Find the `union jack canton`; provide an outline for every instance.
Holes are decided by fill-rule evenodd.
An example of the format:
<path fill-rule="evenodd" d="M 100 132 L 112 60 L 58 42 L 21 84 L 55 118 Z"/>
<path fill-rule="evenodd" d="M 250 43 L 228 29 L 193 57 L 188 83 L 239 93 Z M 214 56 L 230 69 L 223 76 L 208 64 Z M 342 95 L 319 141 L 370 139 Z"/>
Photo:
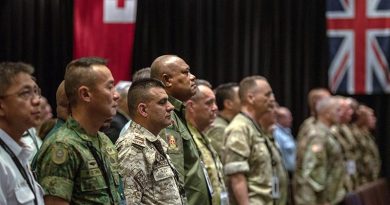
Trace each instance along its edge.
<path fill-rule="evenodd" d="M 327 31 L 330 53 L 330 67 L 328 72 L 330 90 L 334 93 L 353 94 L 367 94 L 390 93 L 390 72 L 389 68 L 390 60 L 390 0 L 327 0 Z"/>

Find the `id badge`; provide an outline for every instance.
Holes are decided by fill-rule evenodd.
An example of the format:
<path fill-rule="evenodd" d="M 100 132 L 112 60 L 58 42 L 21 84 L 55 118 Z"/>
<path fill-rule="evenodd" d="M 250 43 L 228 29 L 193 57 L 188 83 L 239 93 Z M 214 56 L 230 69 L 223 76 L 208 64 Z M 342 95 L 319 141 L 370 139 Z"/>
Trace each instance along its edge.
<path fill-rule="evenodd" d="M 279 180 L 277 176 L 272 176 L 272 198 L 275 199 L 279 199 L 280 197 L 280 192 L 279 187 L 280 189 L 279 184 Z"/>
<path fill-rule="evenodd" d="M 207 185 L 210 191 L 211 196 L 214 192 L 212 186 L 211 181 L 208 174 L 204 164 L 202 160 L 200 160 L 201 165 L 204 175 L 205 176 Z"/>
<path fill-rule="evenodd" d="M 222 191 L 220 196 L 221 202 L 220 204 L 223 205 L 229 205 L 229 197 L 227 192 L 226 191 Z"/>
<path fill-rule="evenodd" d="M 347 172 L 349 175 L 355 175 L 356 173 L 356 164 L 354 160 L 348 160 L 346 164 Z"/>

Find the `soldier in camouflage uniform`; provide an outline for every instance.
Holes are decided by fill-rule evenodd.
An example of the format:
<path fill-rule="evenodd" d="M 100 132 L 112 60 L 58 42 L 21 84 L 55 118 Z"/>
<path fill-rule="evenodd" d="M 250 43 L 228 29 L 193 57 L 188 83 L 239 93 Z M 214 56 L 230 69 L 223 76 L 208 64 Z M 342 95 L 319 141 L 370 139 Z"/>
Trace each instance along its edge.
<path fill-rule="evenodd" d="M 277 120 L 276 119 L 276 102 L 273 102 L 272 109 L 266 113 L 260 118 L 259 123 L 261 127 L 264 132 L 267 147 L 271 157 L 272 163 L 272 170 L 273 176 L 277 177 L 279 181 L 279 199 L 275 200 L 275 204 L 287 204 L 289 197 L 289 184 L 288 173 L 284 165 L 282 155 L 280 149 L 275 140 L 273 135 Z"/>
<path fill-rule="evenodd" d="M 164 89 L 164 85 L 160 81 L 153 79 L 145 79 L 134 82 L 129 91 L 128 100 L 129 113 L 132 121 L 129 127 L 122 136 L 120 136 L 116 143 L 119 157 L 119 167 L 120 173 L 123 177 L 125 194 L 128 204 L 168 204 L 177 205 L 185 203 L 184 189 L 179 183 L 178 173 L 172 164 L 169 157 L 166 153 L 168 146 L 164 140 L 158 135 L 161 130 L 171 124 L 171 120 L 170 116 L 174 106 L 168 102 L 168 97 Z"/>
<path fill-rule="evenodd" d="M 187 124 L 190 131 L 199 150 L 202 159 L 204 163 L 213 188 L 212 200 L 212 204 L 215 205 L 228 204 L 228 199 L 227 192 L 224 181 L 223 167 L 218 155 L 211 144 L 207 136 L 202 133 L 213 121 L 216 116 L 217 107 L 215 103 L 215 95 L 211 89 L 211 85 L 206 81 L 197 80 L 198 90 L 196 94 L 191 99 L 186 102 L 186 114 Z"/>
<path fill-rule="evenodd" d="M 196 146 L 192 136 L 186 125 L 185 114 L 185 107 L 183 103 L 192 97 L 196 93 L 197 89 L 195 82 L 195 76 L 190 73 L 189 66 L 179 57 L 172 55 L 163 55 L 154 60 L 151 66 L 151 77 L 160 80 L 164 83 L 166 91 L 169 97 L 168 100 L 175 108 L 171 116 L 173 124 L 162 130 L 161 136 L 168 144 L 167 154 L 170 156 L 175 167 L 178 171 L 180 181 L 183 182 L 188 202 L 191 205 L 207 205 L 211 203 L 211 193 L 212 189 L 211 184 L 207 183 L 208 174 L 203 165 Z"/>
<path fill-rule="evenodd" d="M 61 203 L 80 204 L 120 204 L 120 198 L 118 190 L 119 180 L 117 156 L 117 152 L 114 146 L 106 135 L 98 131 L 104 123 L 115 115 L 119 96 L 114 87 L 114 80 L 110 71 L 106 66 L 106 60 L 98 58 L 82 58 L 73 61 L 67 66 L 65 77 L 65 89 L 71 109 L 72 116 L 69 116 L 64 126 L 60 127 L 43 145 L 38 154 L 36 166 L 38 180 L 46 192 L 45 199 L 45 204 L 57 204 Z"/>
<path fill-rule="evenodd" d="M 218 154 L 221 159 L 222 157 L 223 141 L 223 137 L 225 129 L 236 114 L 238 114 L 240 110 L 240 100 L 238 95 L 238 91 L 239 87 L 236 83 L 225 83 L 227 84 L 222 84 L 218 86 L 215 90 L 216 103 L 218 108 L 218 113 L 216 118 L 211 125 L 205 132 L 207 136 L 215 150 Z"/>
<path fill-rule="evenodd" d="M 329 97 L 319 101 L 316 107 L 317 113 L 317 121 L 313 128 L 302 138 L 298 142 L 297 165 L 294 177 L 294 189 L 295 205 L 322 204 L 337 204 L 342 201 L 346 193 L 344 186 L 345 172 L 345 166 L 340 145 L 330 131 L 330 127 L 339 121 L 339 111 L 337 98 Z"/>
<path fill-rule="evenodd" d="M 366 183 L 374 181 L 379 178 L 381 167 L 381 159 L 379 153 L 378 147 L 375 141 L 375 138 L 370 131 L 371 130 L 375 129 L 376 120 L 373 109 L 369 108 L 370 107 L 364 105 L 360 105 L 357 112 L 357 119 L 353 130 L 355 135 L 357 136 L 359 149 L 362 152 L 360 157 L 357 162 L 357 169 L 359 176 L 359 180 L 358 184 L 362 185 Z"/>
<path fill-rule="evenodd" d="M 340 120 L 336 125 L 332 126 L 331 131 L 335 138 L 339 143 L 341 147 L 342 152 L 346 167 L 345 166 L 346 171 L 345 186 L 347 192 L 353 192 L 357 188 L 358 184 L 358 175 L 356 169 L 356 162 L 360 155 L 360 151 L 357 142 L 353 133 L 350 127 L 350 123 L 352 119 L 353 111 L 351 104 L 351 102 L 348 98 L 337 96 L 340 103 L 340 107 L 341 111 Z"/>
<path fill-rule="evenodd" d="M 272 90 L 266 79 L 260 76 L 251 76 L 243 79 L 240 83 L 239 94 L 241 102 L 241 112 L 236 115 L 225 131 L 225 146 L 223 164 L 224 162 L 224 171 L 228 178 L 228 183 L 232 204 L 263 204 L 267 205 L 276 204 L 284 204 L 280 200 L 280 192 L 278 191 L 279 183 L 279 179 L 274 168 L 275 159 L 267 138 L 258 123 L 261 117 L 272 109 L 274 99 Z"/>
<path fill-rule="evenodd" d="M 308 95 L 308 103 L 310 110 L 310 117 L 305 120 L 301 125 L 298 132 L 297 137 L 297 138 L 299 141 L 302 136 L 307 136 L 306 133 L 307 132 L 311 130 L 313 125 L 315 124 L 316 118 L 316 109 L 315 111 L 316 104 L 318 101 L 325 97 L 329 97 L 331 95 L 327 89 L 323 88 L 315 88 L 310 91 Z"/>

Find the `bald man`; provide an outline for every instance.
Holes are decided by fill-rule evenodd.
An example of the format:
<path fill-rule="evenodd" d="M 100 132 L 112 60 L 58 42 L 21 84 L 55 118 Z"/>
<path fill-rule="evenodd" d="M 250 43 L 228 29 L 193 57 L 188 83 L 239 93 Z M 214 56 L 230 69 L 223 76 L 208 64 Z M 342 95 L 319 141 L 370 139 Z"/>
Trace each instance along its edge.
<path fill-rule="evenodd" d="M 180 181 L 183 182 L 188 202 L 191 205 L 196 205 L 200 204 L 205 205 L 211 204 L 212 187 L 206 170 L 200 157 L 192 136 L 186 125 L 187 123 L 185 116 L 185 105 L 182 103 L 188 100 L 196 94 L 197 88 L 195 81 L 195 76 L 191 74 L 188 64 L 182 59 L 173 55 L 163 55 L 154 60 L 151 66 L 151 77 L 159 80 L 163 82 L 165 86 L 165 89 L 169 97 L 169 101 L 175 108 L 171 116 L 173 124 L 165 129 L 165 134 L 163 138 L 167 141 L 168 145 L 167 153 L 171 158 L 173 163 L 179 174 Z"/>

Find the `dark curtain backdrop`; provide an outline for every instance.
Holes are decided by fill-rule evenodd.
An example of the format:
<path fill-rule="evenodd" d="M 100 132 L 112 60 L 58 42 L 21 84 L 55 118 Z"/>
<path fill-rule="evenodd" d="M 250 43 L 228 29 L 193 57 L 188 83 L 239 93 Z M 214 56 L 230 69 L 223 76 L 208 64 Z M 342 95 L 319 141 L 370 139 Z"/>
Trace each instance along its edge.
<path fill-rule="evenodd" d="M 241 0 L 138 0 L 137 20 L 133 62 L 133 71 L 150 65 L 154 58 L 163 54 L 176 54 L 183 58 L 191 67 L 191 71 L 199 78 L 207 79 L 215 86 L 221 83 L 240 80 L 247 75 L 259 74 L 268 78 L 279 103 L 290 108 L 294 116 L 294 132 L 308 114 L 306 95 L 311 88 L 327 85 L 328 53 L 327 49 L 325 11 L 325 0 L 312 1 L 308 0 Z M 35 66 L 38 81 L 52 105 L 55 105 L 55 90 L 63 77 L 65 65 L 72 59 L 72 48 L 73 0 L 1 0 L 0 5 L 0 61 L 8 60 L 28 62 Z M 377 135 L 383 162 L 384 174 L 390 177 L 390 138 L 390 122 L 389 95 L 375 95 L 373 96 L 353 96 L 375 109 L 378 117 Z"/>
<path fill-rule="evenodd" d="M 51 105 L 55 106 L 55 95 L 58 85 L 62 81 L 66 64 L 72 59 L 73 37 L 73 1 L 67 0 L 0 0 L 0 61 L 23 61 L 33 65 L 35 68 L 35 75 L 45 97 L 47 97 Z"/>

